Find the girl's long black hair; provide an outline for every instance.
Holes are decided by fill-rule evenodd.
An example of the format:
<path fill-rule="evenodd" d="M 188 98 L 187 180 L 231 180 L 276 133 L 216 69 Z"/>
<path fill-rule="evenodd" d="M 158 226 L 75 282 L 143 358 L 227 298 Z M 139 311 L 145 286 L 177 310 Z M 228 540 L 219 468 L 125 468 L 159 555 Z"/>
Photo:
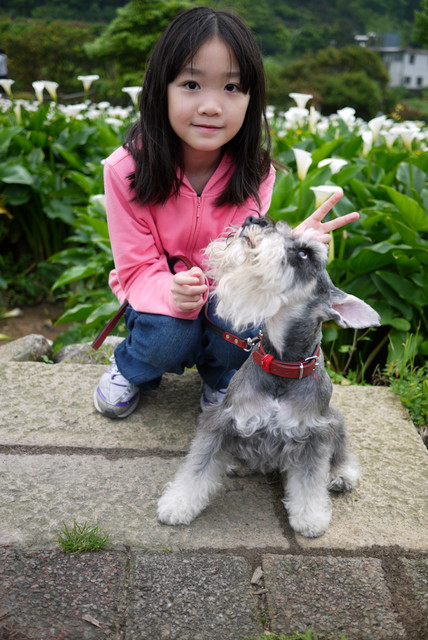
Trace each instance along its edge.
<path fill-rule="evenodd" d="M 239 205 L 251 196 L 259 205 L 258 193 L 261 182 L 268 175 L 270 164 L 270 139 L 265 110 L 266 103 L 265 80 L 261 55 L 251 32 L 241 20 L 231 13 L 206 7 L 196 7 L 185 12 L 173 20 L 160 38 L 153 52 L 147 67 L 140 98 L 140 119 L 131 127 L 124 145 L 131 153 L 135 163 L 135 172 L 129 176 L 131 188 L 135 190 L 135 200 L 141 204 L 163 204 L 173 195 L 178 193 L 184 171 L 180 140 L 171 127 L 168 118 L 167 87 L 207 40 L 217 36 L 233 51 L 240 69 L 240 83 L 242 91 L 251 94 L 245 118 L 240 130 L 222 151 L 231 153 L 236 165 L 233 175 L 217 202 L 218 206 L 227 203 Z"/>

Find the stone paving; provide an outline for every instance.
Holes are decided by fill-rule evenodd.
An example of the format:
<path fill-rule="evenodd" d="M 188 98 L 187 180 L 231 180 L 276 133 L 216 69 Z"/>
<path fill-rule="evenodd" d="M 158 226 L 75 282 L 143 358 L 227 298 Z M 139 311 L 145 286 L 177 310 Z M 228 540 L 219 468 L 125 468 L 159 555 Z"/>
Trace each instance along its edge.
<path fill-rule="evenodd" d="M 173 476 L 195 431 L 199 412 L 199 376 L 192 370 L 181 376 L 166 375 L 159 390 L 143 394 L 137 411 L 125 420 L 111 421 L 97 414 L 92 405 L 92 392 L 105 367 L 100 365 L 3 361 L 0 373 L 0 638 L 39 640 L 51 638 L 88 639 L 97 638 L 166 640 L 243 640 L 264 635 L 265 631 L 288 634 L 313 629 L 321 640 L 339 640 L 342 634 L 351 640 L 428 640 L 428 454 L 399 400 L 383 387 L 341 387 L 334 388 L 334 404 L 343 412 L 362 471 L 361 481 L 351 493 L 333 496 L 333 517 L 329 530 L 318 539 L 306 539 L 291 531 L 281 501 L 281 486 L 274 477 L 250 476 L 227 479 L 219 495 L 189 527 L 164 527 L 156 520 L 156 504 L 164 484 Z M 78 555 L 60 552 L 56 538 L 64 523 L 70 526 L 75 522 L 97 524 L 111 535 L 108 551 Z"/>

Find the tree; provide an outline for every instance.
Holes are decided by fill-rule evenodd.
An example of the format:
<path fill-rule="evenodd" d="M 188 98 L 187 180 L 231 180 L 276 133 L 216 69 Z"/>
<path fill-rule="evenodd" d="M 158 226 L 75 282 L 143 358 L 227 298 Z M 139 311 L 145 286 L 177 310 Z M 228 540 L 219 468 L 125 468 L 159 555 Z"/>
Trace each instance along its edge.
<path fill-rule="evenodd" d="M 428 0 L 421 0 L 420 11 L 415 11 L 414 16 L 414 30 L 413 37 L 416 42 L 422 46 L 428 48 Z"/>
<path fill-rule="evenodd" d="M 108 64 L 106 71 L 116 85 L 120 80 L 121 86 L 132 84 L 141 84 L 144 69 L 154 46 L 161 34 L 174 17 L 191 6 L 186 0 L 132 0 L 127 5 L 118 9 L 116 17 L 94 42 L 86 45 L 85 49 L 90 57 Z"/>

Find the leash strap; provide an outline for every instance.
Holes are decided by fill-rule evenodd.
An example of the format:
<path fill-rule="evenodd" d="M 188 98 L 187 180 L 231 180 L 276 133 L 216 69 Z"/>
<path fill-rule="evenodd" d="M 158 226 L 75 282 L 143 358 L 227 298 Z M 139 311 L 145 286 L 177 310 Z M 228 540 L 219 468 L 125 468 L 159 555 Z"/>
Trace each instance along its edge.
<path fill-rule="evenodd" d="M 270 355 L 265 352 L 260 341 L 258 349 L 253 352 L 252 356 L 255 362 L 265 371 L 280 377 L 295 379 L 301 379 L 314 373 L 317 366 L 320 353 L 320 345 L 319 343 L 313 355 L 301 361 L 295 362 L 284 362 L 276 360 Z"/>
<path fill-rule="evenodd" d="M 129 303 L 125 300 L 120 307 L 109 321 L 99 333 L 92 343 L 91 347 L 95 350 L 98 350 L 108 336 L 124 314 Z M 178 261 L 182 261 L 189 270 L 194 266 L 186 257 L 180 255 L 172 258 L 167 257 L 169 267 L 172 273 L 174 267 Z"/>

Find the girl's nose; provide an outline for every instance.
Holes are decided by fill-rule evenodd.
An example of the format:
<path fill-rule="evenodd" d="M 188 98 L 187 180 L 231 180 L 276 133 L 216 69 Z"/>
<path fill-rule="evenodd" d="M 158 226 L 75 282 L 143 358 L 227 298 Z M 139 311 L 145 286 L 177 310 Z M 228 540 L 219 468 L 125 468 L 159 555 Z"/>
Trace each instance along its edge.
<path fill-rule="evenodd" d="M 201 101 L 198 107 L 198 112 L 201 116 L 202 114 L 209 115 L 220 115 L 222 112 L 222 110 L 220 102 L 215 96 L 205 95 Z"/>

